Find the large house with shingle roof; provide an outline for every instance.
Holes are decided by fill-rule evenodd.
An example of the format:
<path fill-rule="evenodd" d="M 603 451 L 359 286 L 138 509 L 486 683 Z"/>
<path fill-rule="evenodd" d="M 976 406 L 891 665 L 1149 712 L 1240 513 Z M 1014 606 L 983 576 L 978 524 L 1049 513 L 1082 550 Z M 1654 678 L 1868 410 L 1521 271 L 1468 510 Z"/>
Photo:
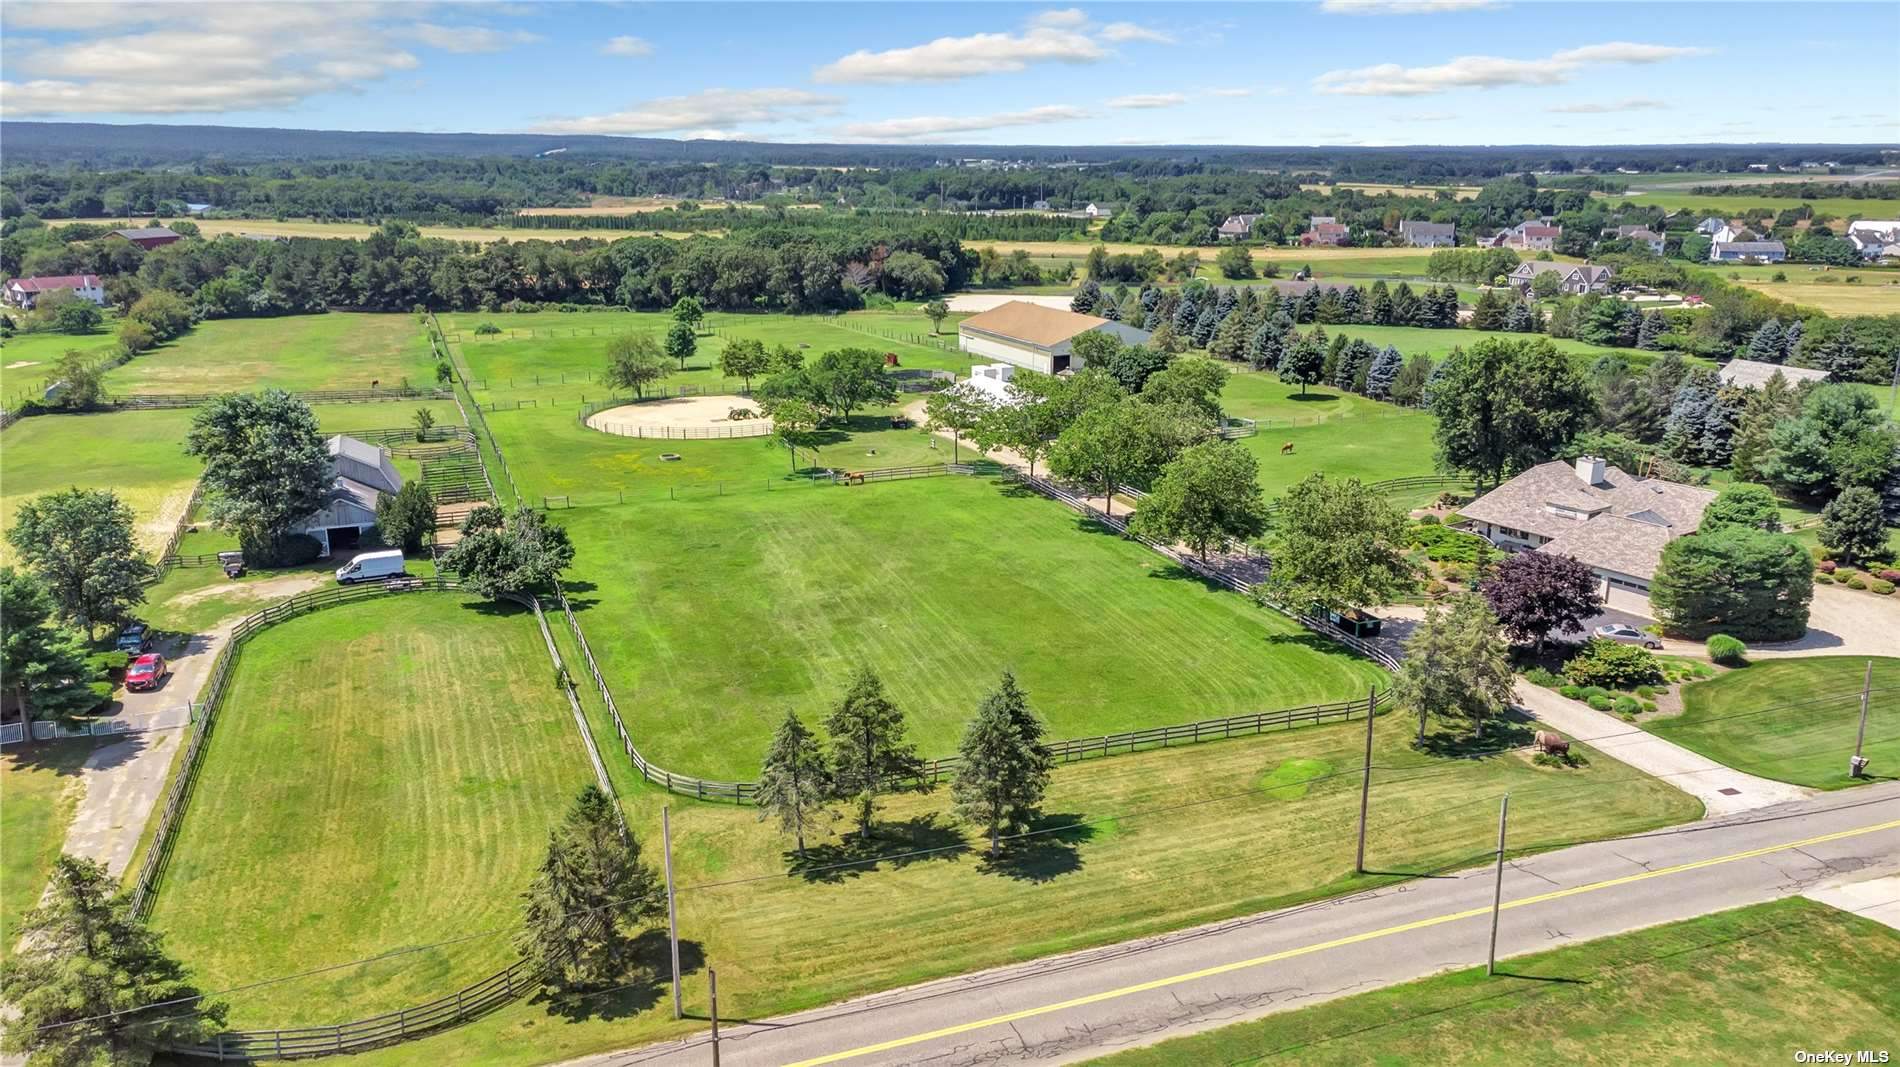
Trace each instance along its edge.
<path fill-rule="evenodd" d="M 1450 247 L 1456 245 L 1456 228 L 1454 223 L 1441 223 L 1412 220 L 1400 220 L 1399 225 L 1400 236 L 1412 247 Z"/>
<path fill-rule="evenodd" d="M 1536 279 L 1540 274 L 1551 273 L 1558 278 L 1560 292 L 1571 295 L 1606 292 L 1614 270 L 1608 267 L 1586 264 L 1574 264 L 1532 260 L 1520 263 L 1508 276 L 1511 283 L 1523 295 L 1531 295 Z"/>
<path fill-rule="evenodd" d="M 1571 463 L 1552 461 L 1533 467 L 1459 510 L 1473 530 L 1507 551 L 1538 551 L 1571 556 L 1593 569 L 1608 598 L 1620 590 L 1646 599 L 1664 547 L 1675 538 L 1695 533 L 1714 491 L 1659 479 L 1640 479 L 1596 457 L 1584 456 Z M 1631 597 L 1621 597 L 1619 607 L 1640 608 Z"/>
<path fill-rule="evenodd" d="M 15 278 L 6 282 L 4 292 L 5 302 L 23 309 L 32 309 L 41 296 L 51 292 L 64 290 L 102 307 L 108 301 L 100 277 L 93 274 L 68 275 Z"/>
<path fill-rule="evenodd" d="M 1251 237 L 1254 225 L 1262 215 L 1258 213 L 1242 213 L 1229 216 L 1220 225 L 1217 230 L 1217 236 L 1223 240 L 1245 240 Z"/>
<path fill-rule="evenodd" d="M 1073 339 L 1087 332 L 1107 332 L 1129 345 L 1145 344 L 1152 335 L 1147 331 L 1104 318 L 1017 300 L 1013 300 L 959 322 L 959 350 L 981 357 L 1048 374 L 1082 368 L 1082 361 L 1073 357 Z"/>

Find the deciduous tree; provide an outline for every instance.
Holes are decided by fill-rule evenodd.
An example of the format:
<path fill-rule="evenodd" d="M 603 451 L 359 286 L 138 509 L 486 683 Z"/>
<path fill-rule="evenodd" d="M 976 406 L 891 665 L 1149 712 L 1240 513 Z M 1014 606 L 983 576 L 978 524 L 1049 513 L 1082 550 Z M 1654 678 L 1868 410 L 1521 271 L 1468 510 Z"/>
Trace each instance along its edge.
<path fill-rule="evenodd" d="M 287 536 L 297 523 L 318 511 L 326 503 L 334 469 L 316 418 L 307 404 L 282 390 L 220 396 L 196 412 L 184 449 L 205 461 L 204 485 L 209 515 L 220 528 L 236 534 L 248 559 L 268 566 L 284 557 Z"/>
<path fill-rule="evenodd" d="M 153 567 L 134 541 L 134 519 L 131 509 L 110 491 L 73 488 L 40 495 L 21 503 L 7 537 L 26 566 L 45 585 L 62 615 L 91 635 L 97 624 L 117 621 L 145 598 L 144 585 Z"/>
<path fill-rule="evenodd" d="M 484 509 L 472 514 L 463 527 L 463 536 L 442 559 L 442 569 L 456 573 L 462 583 L 487 599 L 501 599 L 507 594 L 517 594 L 549 587 L 572 562 L 574 551 L 566 530 L 550 522 L 542 512 L 525 506 L 507 514 L 498 525 L 495 520 L 496 509 Z"/>
<path fill-rule="evenodd" d="M 960 383 L 931 394 L 925 400 L 926 428 L 933 430 L 949 430 L 953 436 L 953 462 L 960 462 L 960 445 L 963 438 L 979 428 L 990 416 L 996 407 L 986 395 L 967 383 Z"/>
<path fill-rule="evenodd" d="M 1439 463 L 1445 468 L 1470 472 L 1484 484 L 1497 485 L 1507 474 L 1528 468 L 1555 455 L 1590 419 L 1595 407 L 1587 384 L 1547 339 L 1513 339 L 1491 338 L 1452 352 L 1431 384 L 1430 405 L 1439 422 L 1436 431 Z"/>
<path fill-rule="evenodd" d="M 385 541 L 398 546 L 407 554 L 418 554 L 425 543 L 433 538 L 436 517 L 433 496 L 427 484 L 419 478 L 405 483 L 396 494 L 382 496 L 377 503 L 376 510 L 378 530 Z"/>
<path fill-rule="evenodd" d="M 729 340 L 720 353 L 720 365 L 722 376 L 729 378 L 740 378 L 744 380 L 746 393 L 751 393 L 753 377 L 765 374 L 771 369 L 772 361 L 762 342 L 756 339 L 746 338 Z"/>
<path fill-rule="evenodd" d="M 1572 557 L 1546 552 L 1522 552 L 1506 556 L 1480 586 L 1485 599 L 1505 631 L 1515 642 L 1533 644 L 1541 651 L 1552 634 L 1584 633 L 1586 621 L 1600 612 L 1603 603 L 1598 580 L 1591 568 Z"/>
<path fill-rule="evenodd" d="M 925 303 L 921 307 L 922 313 L 932 322 L 933 334 L 940 332 L 941 324 L 950 312 L 947 302 L 941 299 L 935 299 Z"/>
<path fill-rule="evenodd" d="M 696 353 L 697 347 L 696 333 L 691 325 L 682 321 L 675 321 L 668 329 L 665 341 L 665 351 L 667 356 L 677 361 L 680 371 L 686 370 L 686 363 Z"/>
<path fill-rule="evenodd" d="M 1286 491 L 1274 516 L 1269 553 L 1273 564 L 1265 587 L 1287 607 L 1302 611 L 1315 604 L 1330 610 L 1353 609 L 1389 603 L 1415 589 L 1416 571 L 1405 555 L 1407 519 L 1401 511 L 1355 479 L 1332 481 L 1316 472 Z"/>
<path fill-rule="evenodd" d="M 670 376 L 672 368 L 658 344 L 651 335 L 643 333 L 618 334 L 608 341 L 606 352 L 609 362 L 601 380 L 611 389 L 632 389 L 636 399 L 645 399 L 645 388 Z"/>
<path fill-rule="evenodd" d="M 1267 523 L 1265 500 L 1258 481 L 1258 464 L 1253 454 L 1237 442 L 1213 440 L 1191 446 L 1165 466 L 1130 523 L 1136 532 L 1163 542 L 1183 542 L 1205 559 L 1210 549 L 1224 550 L 1231 544 L 1259 537 Z"/>

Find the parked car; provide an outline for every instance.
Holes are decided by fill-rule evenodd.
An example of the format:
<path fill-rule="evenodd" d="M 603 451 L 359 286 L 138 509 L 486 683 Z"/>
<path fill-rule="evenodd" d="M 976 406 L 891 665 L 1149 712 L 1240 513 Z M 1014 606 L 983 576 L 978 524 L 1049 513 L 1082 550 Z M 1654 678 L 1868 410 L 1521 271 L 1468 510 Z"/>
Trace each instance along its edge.
<path fill-rule="evenodd" d="M 404 571 L 405 561 L 401 551 L 392 549 L 359 554 L 334 573 L 339 584 L 345 584 L 382 579 L 402 575 Z"/>
<path fill-rule="evenodd" d="M 1594 637 L 1622 644 L 1639 645 L 1644 648 L 1659 650 L 1663 647 L 1660 639 L 1650 634 L 1622 624 L 1604 624 L 1595 628 Z"/>
<path fill-rule="evenodd" d="M 136 691 L 156 689 L 170 672 L 164 657 L 156 653 L 150 653 L 140 656 L 127 667 L 125 678 L 125 688 L 130 691 Z"/>
<path fill-rule="evenodd" d="M 151 647 L 154 637 L 148 626 L 141 622 L 132 622 L 122 629 L 115 642 L 115 650 L 135 654 L 144 652 Z"/>

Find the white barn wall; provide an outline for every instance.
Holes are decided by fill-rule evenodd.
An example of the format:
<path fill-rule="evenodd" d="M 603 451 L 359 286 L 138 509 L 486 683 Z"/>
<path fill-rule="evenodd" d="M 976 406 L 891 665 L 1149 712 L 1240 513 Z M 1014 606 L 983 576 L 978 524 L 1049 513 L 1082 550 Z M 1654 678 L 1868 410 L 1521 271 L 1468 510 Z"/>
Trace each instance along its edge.
<path fill-rule="evenodd" d="M 1054 373 L 1053 358 L 1050 354 L 1033 348 L 1021 347 L 990 338 L 965 332 L 959 334 L 959 349 L 964 352 L 1046 374 Z"/>

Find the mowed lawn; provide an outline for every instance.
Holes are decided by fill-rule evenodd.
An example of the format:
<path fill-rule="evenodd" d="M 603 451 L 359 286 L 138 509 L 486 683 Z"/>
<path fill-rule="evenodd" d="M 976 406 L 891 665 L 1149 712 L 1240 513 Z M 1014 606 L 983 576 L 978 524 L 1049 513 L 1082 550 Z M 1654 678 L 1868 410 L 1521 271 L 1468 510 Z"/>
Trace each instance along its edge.
<path fill-rule="evenodd" d="M 1257 456 L 1262 486 L 1270 499 L 1317 471 L 1331 479 L 1356 478 L 1366 483 L 1434 474 L 1434 419 L 1429 412 L 1380 402 L 1329 387 L 1308 386 L 1302 400 L 1300 386 L 1283 384 L 1274 373 L 1240 371 L 1231 375 L 1221 400 L 1227 414 L 1259 421 L 1258 434 L 1240 440 Z M 1291 453 L 1281 453 L 1286 444 L 1294 445 Z"/>
<path fill-rule="evenodd" d="M 59 359 L 68 351 L 80 352 L 91 362 L 107 357 L 117 348 L 116 322 L 109 316 L 104 326 L 90 333 L 77 335 L 49 332 L 16 335 L 0 342 L 0 393 L 10 407 L 17 400 L 35 399 L 40 396 Z"/>
<path fill-rule="evenodd" d="M 1859 724 L 1859 699 L 1867 657 L 1842 656 L 1764 660 L 1682 688 L 1683 714 L 1644 722 L 1650 731 L 1726 765 L 1764 777 L 1827 790 L 1856 784 L 1847 774 Z M 1900 658 L 1874 658 L 1872 695 L 1863 753 L 1871 760 L 1870 771 L 1881 778 L 1892 778 L 1900 769 Z"/>
<path fill-rule="evenodd" d="M 1434 976 L 1104 1058 L 1103 1067 L 1168 1067 L 1271 1062 L 1310 1064 L 1519 1064 L 1756 1063 L 1792 1059 L 1788 1050 L 1888 1048 L 1900 1006 L 1900 931 L 1805 898 L 1792 897 L 1510 960 L 1505 977 L 1487 977 L 1481 967 Z"/>
<path fill-rule="evenodd" d="M 184 512 L 203 465 L 182 450 L 195 411 L 191 409 L 156 409 L 25 417 L 0 434 L 0 528 L 12 525 L 21 502 L 47 492 L 72 487 L 112 490 L 133 509 L 140 544 L 154 553 L 161 549 Z M 405 427 L 417 407 L 429 407 L 441 425 L 460 423 L 460 415 L 452 400 L 421 403 L 318 404 L 312 407 L 324 432 Z M 12 546 L 0 541 L 0 563 L 14 559 Z"/>
<path fill-rule="evenodd" d="M 1699 817 L 1701 806 L 1685 794 L 1585 749 L 1590 766 L 1573 772 L 1538 768 L 1519 754 L 1446 760 L 1411 749 L 1412 721 L 1394 714 L 1376 726 L 1368 861 L 1385 876 L 1352 876 L 1364 730 L 1355 722 L 1111 758 L 1056 769 L 1036 843 L 998 864 L 956 846 L 978 844 L 980 831 L 953 819 L 947 790 L 887 798 L 877 850 L 957 849 L 787 877 L 792 842 L 752 809 L 694 801 L 642 786 L 625 759 L 606 752 L 635 831 L 650 850 L 659 837 L 659 807 L 670 804 L 685 967 L 686 1022 L 672 1021 L 660 953 L 650 954 L 645 978 L 565 1014 L 542 1002 L 522 1002 L 448 1034 L 360 1057 L 367 1064 L 451 1063 L 495 1067 L 536 1064 L 703 1030 L 708 991 L 703 959 L 717 969 L 721 1016 L 757 1019 L 936 978 L 1244 915 L 1432 872 L 1484 864 L 1495 841 L 1498 794 L 1510 791 L 1513 842 L 1532 848 L 1668 825 Z M 834 832 L 808 838 L 813 867 L 864 856 Z M 1054 693 L 1030 685 L 1031 705 L 1050 713 Z M 643 740 L 657 740 L 657 722 L 630 723 Z M 584 614 L 591 638 L 603 628 Z"/>
<path fill-rule="evenodd" d="M 10 954 L 16 941 L 21 917 L 38 904 L 84 789 L 78 774 L 95 746 L 86 739 L 9 746 L 0 752 L 0 865 L 0 959 Z"/>
<path fill-rule="evenodd" d="M 858 487 L 831 487 L 557 513 L 578 546 L 573 576 L 590 606 L 581 619 L 621 707 L 638 725 L 646 753 L 673 770 L 710 777 L 753 777 L 772 731 L 788 708 L 814 723 L 834 704 L 855 668 L 866 664 L 882 674 L 925 756 L 950 755 L 978 702 L 1008 667 L 1036 697 L 1055 738 L 1077 737 L 1363 696 L 1383 673 L 1233 592 L 1212 590 L 1145 548 L 1088 525 L 1061 504 L 985 479 L 945 477 Z"/>
<path fill-rule="evenodd" d="M 421 593 L 324 609 L 274 626 L 245 645 L 207 750 L 151 919 L 205 988 L 223 988 L 495 928 L 503 934 L 330 974 L 311 983 L 259 989 L 234 1002 L 233 1024 L 252 1027 L 337 1021 L 431 999 L 490 972 L 514 958 L 508 935 L 551 828 L 591 775 L 572 715 L 550 678 L 550 662 L 531 615 L 523 608 L 480 604 L 447 594 Z"/>
<path fill-rule="evenodd" d="M 374 381 L 385 387 L 397 387 L 405 378 L 415 388 L 432 387 L 434 379 L 426 334 L 414 315 L 331 312 L 326 314 L 204 321 L 182 337 L 108 372 L 103 383 L 109 393 L 213 393 L 274 387 L 293 391 L 369 389 Z"/>

